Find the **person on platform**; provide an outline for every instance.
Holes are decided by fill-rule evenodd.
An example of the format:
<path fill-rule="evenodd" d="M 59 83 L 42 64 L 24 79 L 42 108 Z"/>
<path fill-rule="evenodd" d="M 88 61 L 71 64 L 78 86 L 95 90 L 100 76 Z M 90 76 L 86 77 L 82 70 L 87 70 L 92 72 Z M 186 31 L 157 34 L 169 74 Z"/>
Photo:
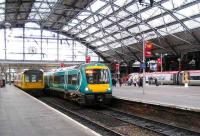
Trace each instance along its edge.
<path fill-rule="evenodd" d="M 119 78 L 119 82 L 120 88 L 122 85 L 122 80 L 123 79 Z"/>
<path fill-rule="evenodd" d="M 112 84 L 115 88 L 116 86 L 116 81 L 113 77 L 112 82 Z"/>
<path fill-rule="evenodd" d="M 143 79 L 140 75 L 138 85 L 139 87 L 143 87 Z"/>
<path fill-rule="evenodd" d="M 133 84 L 136 88 L 137 84 L 137 79 L 135 77 L 133 80 Z"/>
<path fill-rule="evenodd" d="M 155 80 L 155 85 L 158 86 L 158 82 L 156 77 Z"/>

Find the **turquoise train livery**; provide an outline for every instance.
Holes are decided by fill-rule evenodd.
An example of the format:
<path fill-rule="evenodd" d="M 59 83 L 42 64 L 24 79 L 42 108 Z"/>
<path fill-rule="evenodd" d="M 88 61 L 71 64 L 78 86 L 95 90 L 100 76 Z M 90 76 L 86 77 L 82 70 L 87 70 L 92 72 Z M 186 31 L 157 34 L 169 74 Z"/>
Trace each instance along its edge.
<path fill-rule="evenodd" d="M 76 101 L 81 104 L 87 105 L 103 103 L 104 104 L 108 104 L 111 102 L 112 96 L 112 85 L 111 74 L 109 68 L 104 64 L 100 63 L 96 63 L 94 64 L 90 63 L 88 64 L 82 64 L 78 66 L 72 67 L 61 68 L 51 72 L 45 73 L 45 91 L 46 93 L 50 93 L 63 94 L 64 98 L 68 98 L 72 100 Z"/>

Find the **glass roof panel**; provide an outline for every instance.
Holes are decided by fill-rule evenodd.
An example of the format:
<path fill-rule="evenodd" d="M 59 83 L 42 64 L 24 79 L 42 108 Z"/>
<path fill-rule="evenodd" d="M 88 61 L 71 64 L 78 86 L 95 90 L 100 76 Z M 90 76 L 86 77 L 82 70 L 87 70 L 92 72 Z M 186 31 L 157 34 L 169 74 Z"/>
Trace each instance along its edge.
<path fill-rule="evenodd" d="M 173 7 L 174 8 L 180 7 L 181 6 L 187 3 L 189 3 L 195 0 L 171 0 Z"/>
<path fill-rule="evenodd" d="M 98 28 L 91 26 L 93 27 L 91 27 L 88 29 L 87 30 L 88 33 L 93 33 L 98 30 L 100 30 Z"/>
<path fill-rule="evenodd" d="M 193 15 L 199 14 L 200 12 L 200 8 L 199 10 L 198 4 L 191 6 L 178 11 L 176 12 L 178 13 L 185 16 L 189 17 Z M 180 16 L 179 15 L 179 17 L 180 17 Z"/>
<path fill-rule="evenodd" d="M 154 16 L 161 14 L 161 10 L 159 8 L 155 7 L 151 8 L 148 10 L 144 12 L 142 12 L 142 13 L 137 15 L 139 18 L 141 16 L 143 20 L 145 20 Z"/>
<path fill-rule="evenodd" d="M 67 24 L 70 24 L 70 26 L 74 26 L 78 24 L 79 22 L 79 20 L 78 19 L 74 19 L 72 20 Z"/>
<path fill-rule="evenodd" d="M 125 45 L 129 45 L 133 44 L 137 42 L 138 41 L 133 38 L 129 38 L 129 39 L 122 40 L 122 41 Z"/>
<path fill-rule="evenodd" d="M 120 39 L 131 35 L 126 31 L 124 31 L 119 33 L 118 33 L 113 36 L 116 37 L 118 39 Z"/>
<path fill-rule="evenodd" d="M 43 20 L 41 19 L 46 19 L 50 14 L 52 9 L 57 2 L 59 0 L 47 0 L 43 1 L 39 0 L 36 0 L 34 4 L 32 10 L 31 8 L 31 12 L 29 16 L 29 19 L 39 19 Z"/>
<path fill-rule="evenodd" d="M 113 25 L 113 26 L 106 29 L 106 32 L 111 33 L 117 31 L 119 31 L 119 27 L 117 25 Z"/>
<path fill-rule="evenodd" d="M 140 31 L 137 25 L 136 27 L 134 27 L 128 30 L 131 32 L 134 33 L 140 33 Z"/>
<path fill-rule="evenodd" d="M 95 21 L 93 17 L 89 17 L 91 18 L 87 19 L 87 22 L 90 24 L 94 24 L 96 20 Z"/>
<path fill-rule="evenodd" d="M 132 1 L 133 0 L 116 0 L 114 3 L 119 6 L 121 7 Z"/>
<path fill-rule="evenodd" d="M 111 48 L 117 48 L 122 46 L 122 44 L 117 42 L 109 45 Z"/>
<path fill-rule="evenodd" d="M 90 5 L 91 6 L 86 9 L 90 10 L 90 7 L 92 11 L 95 12 L 106 4 L 106 3 L 100 0 L 98 0 L 96 1 Z"/>
<path fill-rule="evenodd" d="M 178 24 L 174 24 L 176 25 L 168 26 L 167 28 L 170 33 L 176 33 L 182 31 L 184 31 L 184 27 L 183 29 L 182 25 Z"/>
<path fill-rule="evenodd" d="M 88 36 L 88 33 L 84 32 L 81 33 L 77 35 L 77 36 L 81 38 L 86 37 L 84 36 Z"/>
<path fill-rule="evenodd" d="M 80 23 L 78 26 L 77 24 L 77 28 L 81 29 L 82 30 L 88 27 L 90 25 L 87 23 L 84 22 Z"/>
<path fill-rule="evenodd" d="M 111 6 L 109 5 L 98 13 L 101 13 L 99 14 L 107 15 L 113 12 Z"/>
<path fill-rule="evenodd" d="M 106 37 L 102 40 L 106 41 L 106 43 L 109 42 L 115 41 L 115 38 L 111 37 L 113 36 L 110 36 Z"/>
<path fill-rule="evenodd" d="M 133 3 L 135 4 L 132 4 L 126 8 L 126 9 L 132 13 L 138 12 L 138 10 L 137 3 Z"/>
<path fill-rule="evenodd" d="M 183 27 L 179 24 L 174 24 L 176 25 L 172 25 L 161 29 L 158 29 L 158 33 L 159 32 L 163 35 L 168 35 L 174 33 L 181 32 L 179 31 L 184 31 Z"/>
<path fill-rule="evenodd" d="M 94 46 L 99 46 L 103 44 L 103 42 L 102 41 L 98 41 L 91 44 Z"/>
<path fill-rule="evenodd" d="M 120 18 L 119 19 L 125 18 L 127 16 L 131 14 L 128 14 L 128 13 L 124 11 L 121 11 L 117 13 L 116 16 Z"/>
<path fill-rule="evenodd" d="M 103 47 L 99 47 L 98 50 L 102 51 L 106 51 L 110 49 L 106 46 L 101 46 Z"/>
<path fill-rule="evenodd" d="M 85 39 L 85 40 L 89 42 L 94 41 L 96 38 L 94 36 L 90 36 Z"/>
<path fill-rule="evenodd" d="M 65 25 L 63 28 L 64 31 L 69 31 L 67 30 L 72 29 L 72 26 L 68 25 Z"/>
<path fill-rule="evenodd" d="M 103 27 L 101 26 L 105 27 L 113 23 L 107 19 L 105 19 L 100 23 L 98 25 L 99 27 Z"/>
<path fill-rule="evenodd" d="M 106 34 L 101 31 L 97 33 L 93 36 L 100 38 L 104 36 Z"/>
<path fill-rule="evenodd" d="M 124 27 L 127 27 L 132 25 L 136 23 L 134 22 L 129 20 L 125 20 L 119 23 L 119 24 Z"/>
<path fill-rule="evenodd" d="M 171 0 L 166 2 L 165 2 L 161 4 L 162 6 L 169 10 L 173 9 L 173 5 Z"/>
<path fill-rule="evenodd" d="M 192 29 L 200 27 L 200 17 L 197 18 L 193 19 L 195 20 L 189 20 L 184 22 L 185 25 L 190 29 Z"/>
<path fill-rule="evenodd" d="M 146 33 L 143 35 L 145 38 L 147 40 L 156 38 L 157 36 L 154 31 L 153 31 Z"/>
<path fill-rule="evenodd" d="M 92 14 L 88 12 L 84 12 L 84 11 L 80 13 L 77 17 L 78 19 L 83 20 L 91 15 Z"/>
<path fill-rule="evenodd" d="M 161 18 L 158 18 L 154 20 L 147 22 L 153 27 L 157 27 L 165 24 L 164 23 L 163 17 L 159 17 Z"/>
<path fill-rule="evenodd" d="M 176 21 L 171 15 L 167 15 L 163 16 L 148 22 L 152 27 L 156 27 L 166 24 Z"/>

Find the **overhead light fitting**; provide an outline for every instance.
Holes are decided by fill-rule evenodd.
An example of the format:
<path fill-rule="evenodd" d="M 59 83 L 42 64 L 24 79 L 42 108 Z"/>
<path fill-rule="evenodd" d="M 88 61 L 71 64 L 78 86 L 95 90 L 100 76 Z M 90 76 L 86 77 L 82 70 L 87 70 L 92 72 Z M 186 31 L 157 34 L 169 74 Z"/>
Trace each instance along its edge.
<path fill-rule="evenodd" d="M 11 23 L 7 22 L 5 22 L 4 26 L 5 24 L 5 28 L 11 28 Z"/>

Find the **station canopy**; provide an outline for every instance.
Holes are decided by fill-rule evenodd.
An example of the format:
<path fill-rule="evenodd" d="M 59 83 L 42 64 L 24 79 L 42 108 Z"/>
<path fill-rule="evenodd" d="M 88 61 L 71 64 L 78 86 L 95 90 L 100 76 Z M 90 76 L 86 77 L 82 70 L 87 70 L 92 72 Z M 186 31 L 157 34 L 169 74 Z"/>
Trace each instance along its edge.
<path fill-rule="evenodd" d="M 142 60 L 142 52 L 143 50 L 142 43 L 147 40 L 151 41 L 153 44 L 153 54 L 168 53 L 168 54 L 177 55 L 200 50 L 200 0 L 154 0 L 153 6 L 150 6 L 150 0 L 145 0 L 141 3 L 136 0 L 0 0 L 0 28 L 6 28 L 9 24 L 11 28 L 21 28 L 25 27 L 26 23 L 31 22 L 37 23 L 40 27 L 40 29 L 49 31 L 61 34 L 75 40 L 91 50 L 104 60 L 109 62 L 116 61 L 123 61 Z"/>

